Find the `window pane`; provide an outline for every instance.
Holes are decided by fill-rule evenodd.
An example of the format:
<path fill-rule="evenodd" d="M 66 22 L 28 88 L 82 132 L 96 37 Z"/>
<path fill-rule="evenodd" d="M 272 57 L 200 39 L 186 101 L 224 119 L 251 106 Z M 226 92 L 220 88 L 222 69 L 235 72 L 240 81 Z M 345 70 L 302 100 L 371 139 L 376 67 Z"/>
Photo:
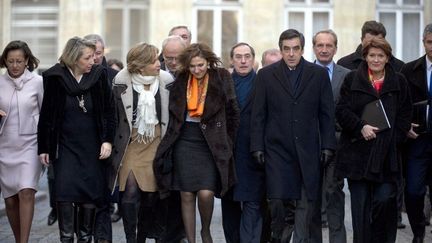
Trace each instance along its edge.
<path fill-rule="evenodd" d="M 419 53 L 420 45 L 419 37 L 419 33 L 421 30 L 419 29 L 420 23 L 420 15 L 417 13 L 404 13 L 403 16 L 403 35 L 402 33 L 403 39 L 403 60 L 406 62 L 411 61 L 419 57 Z"/>
<path fill-rule="evenodd" d="M 148 19 L 148 15 L 147 10 L 131 10 L 130 17 L 130 33 L 129 48 L 140 42 L 148 42 L 148 36 L 149 36 L 147 27 L 145 24 L 149 22 Z"/>
<path fill-rule="evenodd" d="M 299 32 L 304 33 L 304 13 L 302 12 L 289 12 L 288 25 L 289 28 L 298 30 Z"/>
<path fill-rule="evenodd" d="M 403 3 L 406 4 L 415 5 L 419 5 L 420 4 L 420 0 L 403 0 Z"/>
<path fill-rule="evenodd" d="M 225 67 L 229 68 L 229 64 L 230 56 L 229 57 L 231 47 L 237 43 L 238 41 L 237 37 L 238 35 L 238 22 L 237 24 L 238 15 L 237 11 L 222 11 L 222 51 L 221 55 L 222 61 Z"/>
<path fill-rule="evenodd" d="M 105 16 L 105 37 L 107 45 L 106 51 L 106 55 L 112 58 L 122 59 L 122 22 L 123 24 L 122 15 L 122 10 L 114 9 L 107 9 Z"/>
<path fill-rule="evenodd" d="M 328 29 L 329 27 L 329 13 L 327 12 L 314 12 L 313 15 L 313 33 L 315 33 L 321 30 Z"/>
<path fill-rule="evenodd" d="M 387 34 L 386 37 L 386 39 L 390 44 L 393 50 L 393 54 L 395 53 L 396 45 L 396 14 L 394 13 L 380 13 L 379 16 L 379 22 L 380 22 L 385 26 Z"/>
<path fill-rule="evenodd" d="M 379 0 L 379 4 L 396 4 L 396 0 Z"/>
<path fill-rule="evenodd" d="M 212 48 L 213 48 L 213 11 L 207 10 L 199 10 L 198 13 L 198 23 L 197 30 L 198 32 L 197 37 L 199 42 L 203 42 L 207 44 Z"/>
<path fill-rule="evenodd" d="M 289 2 L 296 3 L 303 3 L 306 1 L 304 0 L 289 0 Z"/>
<path fill-rule="evenodd" d="M 314 0 L 311 2 L 316 3 L 328 3 L 331 1 L 329 0 Z"/>
<path fill-rule="evenodd" d="M 29 46 L 33 53 L 40 61 L 39 69 L 45 69 L 51 66 L 57 62 L 57 36 L 58 32 L 57 28 L 58 24 L 58 1 L 54 0 L 42 0 L 38 1 L 28 0 L 12 1 L 11 24 L 11 38 L 25 41 Z"/>

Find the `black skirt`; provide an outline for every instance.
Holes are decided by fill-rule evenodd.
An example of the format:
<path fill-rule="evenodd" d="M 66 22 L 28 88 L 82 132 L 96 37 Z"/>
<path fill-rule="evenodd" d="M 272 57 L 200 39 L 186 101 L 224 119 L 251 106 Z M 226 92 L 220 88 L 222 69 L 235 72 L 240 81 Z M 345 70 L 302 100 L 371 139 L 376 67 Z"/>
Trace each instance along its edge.
<path fill-rule="evenodd" d="M 196 192 L 200 190 L 209 190 L 215 192 L 219 191 L 220 185 L 219 174 L 211 152 L 199 126 L 199 123 L 191 122 L 186 122 L 183 127 L 180 136 L 175 144 L 173 152 L 173 178 L 172 189 L 187 192 Z"/>

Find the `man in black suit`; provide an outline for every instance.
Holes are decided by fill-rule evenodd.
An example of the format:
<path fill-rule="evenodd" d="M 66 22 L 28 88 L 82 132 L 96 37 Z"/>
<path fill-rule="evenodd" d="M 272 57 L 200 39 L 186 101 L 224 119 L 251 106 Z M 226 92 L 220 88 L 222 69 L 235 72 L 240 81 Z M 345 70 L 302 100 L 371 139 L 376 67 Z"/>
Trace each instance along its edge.
<path fill-rule="evenodd" d="M 409 220 L 414 236 L 413 242 L 417 243 L 424 242 L 425 228 L 425 216 L 423 212 L 424 204 L 424 197 L 426 192 L 427 178 L 432 176 L 432 109 L 431 105 L 432 95 L 432 24 L 428 24 L 424 29 L 423 38 L 423 43 L 426 54 L 418 59 L 408 63 L 401 69 L 407 80 L 410 88 L 412 101 L 414 105 L 412 127 L 408 134 L 409 139 L 408 146 L 408 154 L 406 174 L 406 183 L 405 198 L 406 208 Z"/>
<path fill-rule="evenodd" d="M 337 64 L 342 66 L 351 70 L 357 69 L 357 68 L 363 59 L 362 54 L 362 48 L 365 43 L 368 43 L 371 38 L 375 37 L 379 37 L 386 38 L 386 30 L 383 24 L 376 21 L 372 20 L 370 21 L 366 21 L 363 25 L 361 31 L 361 43 L 354 52 L 346 56 L 339 59 Z M 400 71 L 404 63 L 400 60 L 396 58 L 392 55 L 389 60 L 389 62 L 393 67 L 396 71 Z"/>
<path fill-rule="evenodd" d="M 279 47 L 283 56 L 282 60 L 261 69 L 258 73 L 256 80 L 255 94 L 251 119 L 251 152 L 257 162 L 265 165 L 267 189 L 267 196 L 270 200 L 271 211 L 273 202 L 278 205 L 282 202 L 286 209 L 283 213 L 272 211 L 272 242 L 288 242 L 294 230 L 294 242 L 322 242 L 322 239 L 311 239 L 310 227 L 316 201 L 321 196 L 320 189 L 322 174 L 322 163 L 328 162 L 332 155 L 336 145 L 334 119 L 334 104 L 331 85 L 327 71 L 323 68 L 307 61 L 302 57 L 305 43 L 303 34 L 293 29 L 289 29 L 281 33 L 279 40 Z"/>

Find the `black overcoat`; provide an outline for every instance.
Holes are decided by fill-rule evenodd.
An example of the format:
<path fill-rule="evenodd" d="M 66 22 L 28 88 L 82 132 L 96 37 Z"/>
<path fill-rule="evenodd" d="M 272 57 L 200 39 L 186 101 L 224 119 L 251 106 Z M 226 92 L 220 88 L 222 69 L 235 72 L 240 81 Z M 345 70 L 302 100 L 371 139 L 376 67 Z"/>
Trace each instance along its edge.
<path fill-rule="evenodd" d="M 406 138 L 406 134 L 410 128 L 412 108 L 408 86 L 405 78 L 402 74 L 395 72 L 393 68 L 390 64 L 386 64 L 385 69 L 385 77 L 383 86 L 379 94 L 375 91 L 368 78 L 367 63 L 364 61 L 359 67 L 359 69 L 351 72 L 347 75 L 341 88 L 340 97 L 339 101 L 336 107 L 336 117 L 338 122 L 342 128 L 342 132 L 337 156 L 336 173 L 337 177 L 343 177 L 355 180 L 365 179 L 378 182 L 387 182 L 396 180 L 400 177 L 401 167 L 397 148 Z M 365 105 L 377 99 L 381 99 L 389 121 L 391 128 L 377 133 L 376 139 L 367 141 L 362 139 L 361 130 L 367 122 L 360 119 Z"/>
<path fill-rule="evenodd" d="M 43 102 L 38 125 L 38 154 L 45 153 L 49 153 L 50 159 L 54 160 L 56 157 L 59 135 L 61 131 L 60 129 L 63 121 L 63 116 L 66 99 L 66 91 L 59 79 L 65 79 L 64 75 L 70 75 L 69 69 L 59 64 L 55 65 L 43 73 L 44 85 L 44 94 Z M 106 69 L 100 65 L 94 65 L 90 73 L 101 73 L 98 77 L 98 81 L 90 88 L 90 92 L 95 109 L 96 119 L 96 123 L 101 144 L 105 142 L 113 143 L 115 132 L 115 123 L 114 108 L 111 90 L 107 78 Z M 89 74 L 84 74 L 84 77 Z M 86 132 L 84 131 L 76 131 L 79 132 Z"/>
<path fill-rule="evenodd" d="M 208 69 L 209 78 L 204 111 L 201 117 L 200 127 L 207 142 L 217 167 L 220 176 L 221 186 L 221 192 L 215 192 L 223 196 L 236 181 L 235 173 L 233 150 L 235 138 L 239 124 L 239 109 L 235 94 L 234 85 L 230 73 L 224 69 Z M 170 89 L 169 108 L 169 122 L 167 130 L 158 148 L 154 163 L 154 170 L 158 186 L 161 192 L 170 190 L 171 184 L 172 174 L 171 167 L 173 162 L 171 157 L 171 153 L 173 146 L 180 134 L 182 127 L 185 122 L 186 106 L 186 91 L 189 74 L 187 71 L 179 75 Z"/>
<path fill-rule="evenodd" d="M 413 105 L 413 118 L 412 122 L 417 124 L 420 126 L 414 129 L 417 133 L 422 133 L 427 131 L 426 112 L 427 108 L 426 104 L 420 104 L 429 99 L 427 78 L 426 71 L 427 70 L 426 63 L 426 55 L 425 55 L 413 61 L 406 64 L 402 69 L 401 73 L 405 75 L 406 79 L 407 79 L 413 104 L 417 103 L 418 105 Z"/>
<path fill-rule="evenodd" d="M 241 109 L 240 116 L 240 125 L 237 134 L 235 146 L 235 162 L 237 178 L 237 182 L 234 188 L 234 200 L 239 201 L 261 201 L 265 195 L 265 170 L 263 166 L 258 164 L 252 157 L 250 151 L 250 122 L 252 109 L 253 97 L 254 93 L 252 89 L 245 104 Z"/>
<path fill-rule="evenodd" d="M 261 69 L 258 73 L 256 80 L 256 89 L 251 120 L 251 151 L 265 151 L 267 194 L 268 198 L 293 199 L 300 199 L 302 183 L 305 187 L 307 198 L 313 200 L 319 197 L 322 166 L 320 162 L 320 153 L 322 149 L 335 149 L 336 145 L 334 118 L 334 104 L 331 84 L 326 70 L 315 64 L 306 61 L 302 58 L 303 68 L 297 90 L 294 94 L 285 73 L 286 65 L 283 60 Z"/>

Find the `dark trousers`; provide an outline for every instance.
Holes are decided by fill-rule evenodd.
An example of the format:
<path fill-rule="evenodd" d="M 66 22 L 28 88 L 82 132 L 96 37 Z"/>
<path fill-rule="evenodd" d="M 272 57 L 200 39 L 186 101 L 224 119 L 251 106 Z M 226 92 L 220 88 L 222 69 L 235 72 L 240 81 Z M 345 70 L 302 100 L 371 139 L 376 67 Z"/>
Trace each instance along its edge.
<path fill-rule="evenodd" d="M 309 200 L 306 196 L 305 190 L 303 186 L 302 191 L 301 199 L 297 200 L 292 200 L 270 199 L 269 205 L 271 213 L 271 218 L 272 238 L 280 240 L 282 243 L 286 243 L 290 242 L 291 237 L 294 231 L 293 243 L 321 243 L 322 241 L 321 224 L 317 229 L 313 223 L 313 217 L 317 209 L 318 203 L 314 200 Z"/>
<path fill-rule="evenodd" d="M 343 179 L 339 179 L 334 176 L 335 166 L 335 161 L 333 160 L 324 168 L 323 173 L 322 198 L 322 201 L 317 201 L 321 204 L 317 206 L 316 215 L 314 215 L 314 223 L 315 227 L 321 229 L 321 221 L 327 221 L 329 230 L 329 243 L 347 243 L 346 231 L 344 223 L 345 203 L 345 195 L 343 191 L 344 183 Z"/>
<path fill-rule="evenodd" d="M 222 222 L 225 238 L 227 243 L 240 243 L 240 231 L 241 213 L 242 215 L 241 207 L 241 203 L 233 200 L 232 195 L 232 191 L 229 191 L 221 200 L 222 218 Z"/>
<path fill-rule="evenodd" d="M 111 202 L 107 201 L 103 203 L 103 204 L 96 208 L 96 213 L 94 225 L 94 233 L 95 243 L 99 240 L 107 240 L 112 241 L 112 225 L 111 220 L 110 203 Z"/>
<path fill-rule="evenodd" d="M 49 196 L 49 200 L 50 206 L 52 209 L 56 209 L 55 192 L 54 193 L 55 184 L 54 171 L 53 166 L 49 166 L 47 169 L 48 190 Z"/>
<path fill-rule="evenodd" d="M 240 227 L 240 243 L 259 243 L 261 238 L 262 224 L 263 221 L 261 209 L 261 202 L 247 201 L 242 202 L 242 209 Z"/>
<path fill-rule="evenodd" d="M 396 183 L 376 183 L 364 180 L 348 180 L 351 197 L 351 204 L 352 220 L 354 236 L 354 243 L 369 243 L 380 242 L 384 243 L 395 242 L 397 230 L 397 203 L 396 199 L 397 191 Z"/>
<path fill-rule="evenodd" d="M 426 193 L 427 177 L 432 175 L 432 135 L 420 135 L 417 139 L 413 140 L 409 147 L 406 174 L 406 182 L 405 201 L 408 217 L 414 236 L 418 236 L 423 237 L 425 233 L 425 216 L 423 211 L 424 205 L 424 198 Z"/>

